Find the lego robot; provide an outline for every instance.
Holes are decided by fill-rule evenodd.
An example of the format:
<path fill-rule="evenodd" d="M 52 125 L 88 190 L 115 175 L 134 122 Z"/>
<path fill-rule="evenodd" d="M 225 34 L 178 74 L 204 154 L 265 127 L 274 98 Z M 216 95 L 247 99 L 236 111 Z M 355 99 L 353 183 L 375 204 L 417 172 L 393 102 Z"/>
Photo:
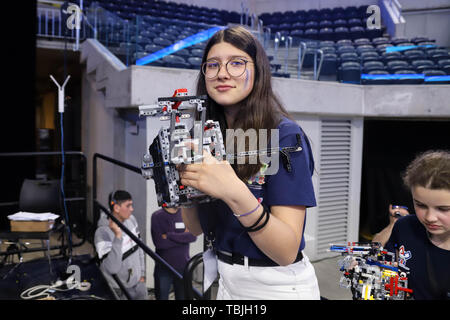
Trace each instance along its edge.
<path fill-rule="evenodd" d="M 192 205 L 194 201 L 198 203 L 212 201 L 211 197 L 191 187 L 182 185 L 176 166 L 180 164 L 187 164 L 201 162 L 203 157 L 203 150 L 206 150 L 221 161 L 225 155 L 225 149 L 219 123 L 211 120 L 205 121 L 206 113 L 205 102 L 207 97 L 188 96 L 187 89 L 177 89 L 172 97 L 158 98 L 158 105 L 139 106 L 139 116 L 161 116 L 160 120 L 170 120 L 170 125 L 161 128 L 149 148 L 149 152 L 144 154 L 141 169 L 142 176 L 147 179 L 154 179 L 156 188 L 158 205 L 165 207 L 176 207 L 180 205 L 188 206 Z M 200 117 L 199 122 L 194 119 Z"/>
<path fill-rule="evenodd" d="M 380 243 L 366 243 L 350 242 L 347 245 L 337 244 L 331 244 L 329 251 L 341 253 L 344 257 L 338 264 L 342 273 L 339 286 L 351 289 L 353 300 L 403 300 L 412 299 L 412 290 L 408 288 L 408 279 L 409 269 L 405 266 L 398 266 L 395 260 L 395 254 L 387 251 L 382 247 Z"/>

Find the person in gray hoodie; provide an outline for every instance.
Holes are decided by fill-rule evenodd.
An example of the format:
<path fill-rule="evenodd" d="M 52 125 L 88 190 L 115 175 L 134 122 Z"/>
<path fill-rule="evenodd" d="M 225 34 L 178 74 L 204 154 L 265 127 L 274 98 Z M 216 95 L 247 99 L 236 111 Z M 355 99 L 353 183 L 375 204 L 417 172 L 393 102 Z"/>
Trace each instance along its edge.
<path fill-rule="evenodd" d="M 96 250 L 100 263 L 100 269 L 104 274 L 110 285 L 118 294 L 121 299 L 125 298 L 113 276 L 116 275 L 123 284 L 133 300 L 148 300 L 148 295 L 145 278 L 145 263 L 143 250 L 124 232 L 110 219 L 102 212 L 95 234 L 94 241 Z M 112 214 L 133 233 L 139 237 L 140 233 L 136 219 L 132 214 L 133 210 L 133 203 L 131 195 L 126 191 L 118 190 L 109 196 L 109 204 Z"/>

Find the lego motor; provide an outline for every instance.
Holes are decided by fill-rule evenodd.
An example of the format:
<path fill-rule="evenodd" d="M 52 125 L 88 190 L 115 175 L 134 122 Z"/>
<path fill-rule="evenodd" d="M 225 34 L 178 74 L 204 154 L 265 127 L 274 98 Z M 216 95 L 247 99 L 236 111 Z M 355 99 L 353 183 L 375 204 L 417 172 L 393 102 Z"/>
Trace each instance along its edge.
<path fill-rule="evenodd" d="M 412 290 L 408 288 L 408 277 L 409 271 L 407 267 L 399 265 L 395 262 L 395 254 L 387 251 L 382 247 L 380 243 L 366 243 L 350 242 L 346 245 L 336 244 L 331 245 L 329 250 L 333 252 L 339 252 L 345 257 L 338 262 L 342 274 L 340 281 L 340 286 L 351 290 L 353 299 L 356 300 L 403 300 L 412 299 Z"/>

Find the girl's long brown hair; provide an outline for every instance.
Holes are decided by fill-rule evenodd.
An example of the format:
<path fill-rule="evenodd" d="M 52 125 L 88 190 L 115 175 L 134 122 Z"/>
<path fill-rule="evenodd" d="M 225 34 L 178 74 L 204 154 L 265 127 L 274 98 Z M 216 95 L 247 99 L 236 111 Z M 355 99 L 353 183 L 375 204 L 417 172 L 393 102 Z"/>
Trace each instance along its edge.
<path fill-rule="evenodd" d="M 259 129 L 276 129 L 281 120 L 281 116 L 285 116 L 291 118 L 274 93 L 271 84 L 271 72 L 269 60 L 264 49 L 258 40 L 248 31 L 243 27 L 237 26 L 221 30 L 214 34 L 208 42 L 204 50 L 202 64 L 206 61 L 210 49 L 216 44 L 222 42 L 228 43 L 245 52 L 253 59 L 255 67 L 254 85 L 252 90 L 248 97 L 241 102 L 239 117 L 233 122 L 233 128 L 228 128 L 223 108 L 208 96 L 207 111 L 207 119 L 219 121 L 224 139 L 226 129 L 241 129 L 245 131 L 252 128 L 259 132 Z M 240 179 L 246 181 L 260 170 L 261 164 L 258 158 L 258 164 L 232 164 L 233 168 Z M 197 95 L 207 95 L 205 79 L 200 70 L 197 83 Z"/>

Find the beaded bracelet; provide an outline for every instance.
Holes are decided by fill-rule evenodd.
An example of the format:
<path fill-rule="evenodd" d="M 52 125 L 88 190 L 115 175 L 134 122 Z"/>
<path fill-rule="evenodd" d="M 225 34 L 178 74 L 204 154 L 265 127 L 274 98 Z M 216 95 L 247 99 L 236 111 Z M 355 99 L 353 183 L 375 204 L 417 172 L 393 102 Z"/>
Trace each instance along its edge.
<path fill-rule="evenodd" d="M 238 215 L 233 213 L 233 215 L 237 217 L 241 217 L 249 215 L 254 212 L 259 208 L 261 204 L 259 202 L 257 206 L 257 207 L 251 211 L 243 214 Z"/>

